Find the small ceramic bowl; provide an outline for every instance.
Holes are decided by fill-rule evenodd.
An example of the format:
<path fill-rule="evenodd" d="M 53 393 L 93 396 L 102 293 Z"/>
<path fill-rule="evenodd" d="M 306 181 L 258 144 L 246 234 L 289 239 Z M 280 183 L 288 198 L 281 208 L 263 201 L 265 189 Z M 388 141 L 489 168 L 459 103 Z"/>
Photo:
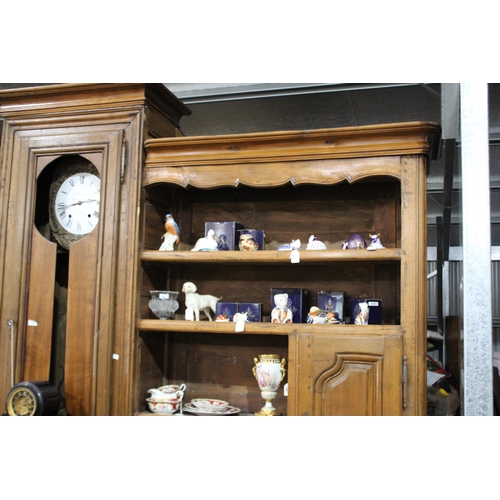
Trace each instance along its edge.
<path fill-rule="evenodd" d="M 176 412 L 180 408 L 181 400 L 177 399 L 165 399 L 149 398 L 145 400 L 148 402 L 148 405 L 151 412 L 161 414 L 172 414 Z"/>
<path fill-rule="evenodd" d="M 196 408 L 207 411 L 220 412 L 225 411 L 229 403 L 225 401 L 216 399 L 208 398 L 198 398 L 190 401 Z"/>

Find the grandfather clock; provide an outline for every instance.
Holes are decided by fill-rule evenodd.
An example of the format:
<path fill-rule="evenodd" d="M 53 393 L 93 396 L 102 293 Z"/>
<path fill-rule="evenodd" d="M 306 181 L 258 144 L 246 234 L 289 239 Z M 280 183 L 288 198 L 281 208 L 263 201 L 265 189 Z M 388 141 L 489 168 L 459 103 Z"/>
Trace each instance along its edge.
<path fill-rule="evenodd" d="M 67 415 L 126 415 L 132 412 L 135 369 L 135 323 L 136 319 L 140 205 L 144 139 L 179 135 L 179 120 L 191 112 L 161 84 L 65 84 L 0 91 L 0 113 L 4 118 L 1 148 L 0 231 L 0 394 L 3 402 L 12 387 L 22 381 L 50 381 L 62 391 Z"/>

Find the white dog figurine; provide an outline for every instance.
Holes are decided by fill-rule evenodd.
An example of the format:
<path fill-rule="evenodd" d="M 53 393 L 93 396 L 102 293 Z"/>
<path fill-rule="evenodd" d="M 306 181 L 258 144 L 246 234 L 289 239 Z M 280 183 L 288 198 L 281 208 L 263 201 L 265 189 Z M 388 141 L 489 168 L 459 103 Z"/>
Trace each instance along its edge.
<path fill-rule="evenodd" d="M 200 311 L 203 311 L 211 322 L 212 318 L 210 314 L 210 309 L 215 313 L 217 302 L 221 299 L 211 295 L 201 295 L 197 293 L 196 294 L 197 288 L 192 282 L 185 282 L 182 288 L 182 292 L 184 292 L 186 297 L 185 300 L 186 307 L 185 320 L 193 320 L 200 321 Z"/>

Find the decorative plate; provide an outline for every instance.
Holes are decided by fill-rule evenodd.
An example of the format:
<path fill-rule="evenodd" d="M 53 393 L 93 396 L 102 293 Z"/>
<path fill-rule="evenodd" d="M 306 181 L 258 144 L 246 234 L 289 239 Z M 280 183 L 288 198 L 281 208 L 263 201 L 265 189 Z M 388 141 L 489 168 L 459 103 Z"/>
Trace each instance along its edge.
<path fill-rule="evenodd" d="M 240 413 L 240 409 L 232 406 L 228 406 L 224 411 L 218 411 L 202 410 L 196 407 L 190 403 L 186 403 L 183 407 L 183 411 L 197 415 L 210 416 L 214 416 L 235 415 Z"/>

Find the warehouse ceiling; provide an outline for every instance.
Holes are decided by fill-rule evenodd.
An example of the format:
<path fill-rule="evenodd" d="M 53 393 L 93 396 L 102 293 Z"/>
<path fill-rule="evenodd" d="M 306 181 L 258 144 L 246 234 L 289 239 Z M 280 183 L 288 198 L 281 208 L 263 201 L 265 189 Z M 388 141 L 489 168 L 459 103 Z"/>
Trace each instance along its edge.
<path fill-rule="evenodd" d="M 441 96 L 441 83 L 164 83 L 166 87 L 192 110 L 192 115 L 181 118 L 181 132 L 187 136 L 262 132 L 286 130 L 303 130 L 413 121 L 426 121 L 442 123 Z M 500 190 L 500 84 L 489 84 L 490 160 L 491 182 L 492 244 L 500 245 L 500 197 L 496 195 Z M 443 182 L 444 162 L 441 158 L 431 163 L 427 186 L 428 194 L 428 213 L 429 245 L 435 246 L 436 236 L 436 218 L 443 214 Z M 452 226 L 452 245 L 460 245 L 460 224 L 461 216 L 459 211 L 460 165 L 460 156 L 458 148 L 455 159 L 451 222 Z M 40 84 L 0 84 L 0 88 L 13 88 L 39 85 Z"/>

